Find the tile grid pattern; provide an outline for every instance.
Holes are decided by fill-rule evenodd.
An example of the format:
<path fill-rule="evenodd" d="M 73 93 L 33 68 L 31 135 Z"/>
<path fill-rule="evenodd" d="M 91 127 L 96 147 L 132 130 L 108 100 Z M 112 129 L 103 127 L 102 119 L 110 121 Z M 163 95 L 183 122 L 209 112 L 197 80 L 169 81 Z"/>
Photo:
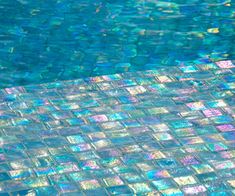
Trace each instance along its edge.
<path fill-rule="evenodd" d="M 158 195 L 235 195 L 235 126 L 234 122 L 235 112 L 234 96 L 235 82 L 235 63 L 228 60 L 198 65 L 193 64 L 148 71 L 100 76 L 83 79 L 20 87 L 8 88 L 0 91 L 0 151 L 0 194 L 7 195 L 97 195 L 134 194 L 143 195 L 147 194 Z"/>

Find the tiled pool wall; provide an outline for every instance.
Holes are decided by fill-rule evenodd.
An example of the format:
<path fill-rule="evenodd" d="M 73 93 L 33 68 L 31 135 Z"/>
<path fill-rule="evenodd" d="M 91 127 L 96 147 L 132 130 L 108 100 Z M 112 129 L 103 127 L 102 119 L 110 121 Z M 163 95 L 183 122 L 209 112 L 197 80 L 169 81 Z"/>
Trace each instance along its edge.
<path fill-rule="evenodd" d="M 235 36 L 234 31 L 234 4 L 229 0 L 220 1 L 186 0 L 163 1 L 145 0 L 129 0 L 125 1 L 117 0 L 62 0 L 39 1 L 19 0 L 0 0 L 0 7 L 0 88 L 65 80 L 130 71 L 156 69 L 160 67 L 174 66 L 186 61 L 193 61 L 200 65 L 202 58 L 205 63 L 226 59 L 234 59 L 235 51 L 233 41 Z"/>
<path fill-rule="evenodd" d="M 235 64 L 231 61 L 220 61 L 206 64 L 173 66 L 162 69 L 110 75 L 36 85 L 17 87 L 2 89 L 0 93 L 0 195 L 97 195 L 235 195 L 235 131 L 234 116 Z"/>

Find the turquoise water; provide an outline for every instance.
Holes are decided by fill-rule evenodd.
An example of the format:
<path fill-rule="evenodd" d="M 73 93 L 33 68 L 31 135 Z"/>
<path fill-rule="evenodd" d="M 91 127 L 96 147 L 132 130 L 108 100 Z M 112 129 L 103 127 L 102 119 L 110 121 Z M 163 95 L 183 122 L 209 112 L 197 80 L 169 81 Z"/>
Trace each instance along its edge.
<path fill-rule="evenodd" d="M 213 60 L 234 59 L 235 53 L 235 47 L 233 41 L 235 37 L 234 27 L 235 23 L 234 17 L 235 13 L 234 4 L 228 0 L 170 0 L 166 1 L 146 0 L 81 0 L 77 1 L 71 0 L 42 0 L 38 1 L 22 0 L 0 0 L 0 88 L 6 87 L 71 79 L 99 75 L 138 70 L 155 69 L 159 67 L 176 65 L 186 61 L 206 62 Z"/>

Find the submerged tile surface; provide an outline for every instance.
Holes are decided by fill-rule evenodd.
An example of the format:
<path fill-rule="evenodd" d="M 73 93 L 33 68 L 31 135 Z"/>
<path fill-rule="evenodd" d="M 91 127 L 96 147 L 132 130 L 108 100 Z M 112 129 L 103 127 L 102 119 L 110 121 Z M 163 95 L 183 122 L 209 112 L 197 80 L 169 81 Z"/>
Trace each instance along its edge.
<path fill-rule="evenodd" d="M 147 194 L 160 195 L 233 195 L 235 191 L 235 125 L 234 121 L 235 113 L 234 91 L 235 87 L 234 78 L 235 66 L 233 61 L 221 61 L 208 64 L 191 64 L 151 71 L 110 75 L 67 81 L 20 87 L 7 88 L 0 91 L 0 193 L 4 195 L 83 195 L 143 195 Z"/>

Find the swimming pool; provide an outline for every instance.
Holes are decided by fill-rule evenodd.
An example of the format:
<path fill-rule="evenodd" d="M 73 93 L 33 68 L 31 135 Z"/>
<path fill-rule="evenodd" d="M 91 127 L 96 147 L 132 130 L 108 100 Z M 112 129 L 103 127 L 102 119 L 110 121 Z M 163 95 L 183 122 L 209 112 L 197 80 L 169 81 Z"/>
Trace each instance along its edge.
<path fill-rule="evenodd" d="M 167 1 L 145 0 L 95 0 L 40 0 L 36 1 L 22 0 L 0 0 L 0 196 L 26 195 L 35 196 L 71 196 L 86 195 L 90 196 L 133 195 L 180 196 L 189 195 L 235 195 L 235 102 L 234 98 L 235 88 L 234 34 L 235 16 L 233 3 L 229 1 L 211 0 L 183 0 Z"/>
<path fill-rule="evenodd" d="M 208 1 L 198 0 L 170 0 L 166 1 L 144 0 L 129 0 L 125 1 L 117 0 L 81 0 L 77 1 L 71 0 L 32 1 L 26 0 L 1 0 L 0 5 L 0 88 L 72 79 L 98 75 L 111 74 L 130 71 L 156 69 L 160 67 L 175 66 L 184 62 L 205 63 L 225 59 L 234 59 L 235 51 L 233 42 L 234 38 L 234 5 L 228 0 L 212 0 Z"/>

